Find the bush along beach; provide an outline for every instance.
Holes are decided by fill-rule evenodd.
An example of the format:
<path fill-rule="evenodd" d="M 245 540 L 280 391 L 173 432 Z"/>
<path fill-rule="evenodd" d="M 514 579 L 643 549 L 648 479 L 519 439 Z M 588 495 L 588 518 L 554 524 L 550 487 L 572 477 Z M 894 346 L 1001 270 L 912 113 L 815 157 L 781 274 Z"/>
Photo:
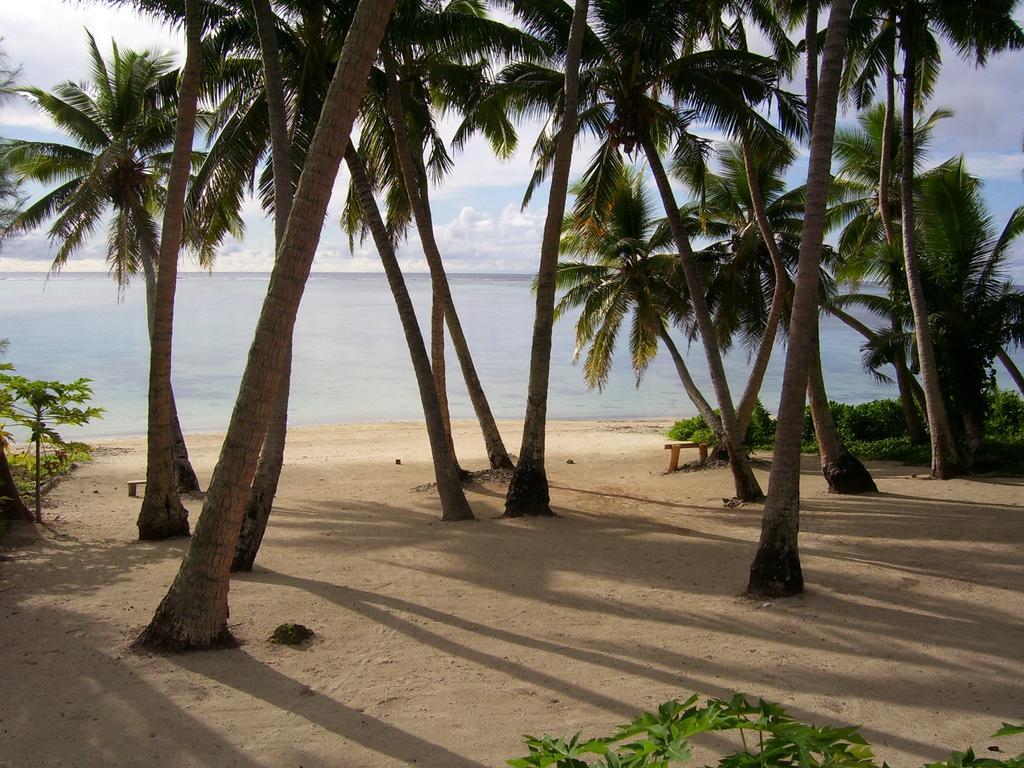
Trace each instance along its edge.
<path fill-rule="evenodd" d="M 927 465 L 931 451 L 926 444 L 915 443 L 910 436 L 901 403 L 894 399 L 882 399 L 854 405 L 835 402 L 829 402 L 830 413 L 837 432 L 850 452 L 862 460 L 896 461 L 916 465 Z M 982 442 L 974 451 L 970 467 L 973 472 L 1015 475 L 1024 475 L 1024 400 L 1014 392 L 993 391 L 985 399 Z M 775 420 L 758 401 L 744 444 L 749 450 L 772 451 L 775 443 Z M 701 416 L 676 421 L 665 435 L 671 439 L 718 445 L 718 437 Z M 818 449 L 810 407 L 805 408 L 802 453 L 817 453 Z"/>

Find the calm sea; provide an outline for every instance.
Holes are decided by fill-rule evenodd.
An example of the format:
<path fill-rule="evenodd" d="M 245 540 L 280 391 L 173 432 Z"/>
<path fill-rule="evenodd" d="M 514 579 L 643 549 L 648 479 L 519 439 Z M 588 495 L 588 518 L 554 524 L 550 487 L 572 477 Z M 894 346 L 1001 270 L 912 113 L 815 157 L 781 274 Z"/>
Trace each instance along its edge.
<path fill-rule="evenodd" d="M 65 380 L 80 377 L 92 378 L 96 404 L 108 411 L 102 421 L 66 432 L 68 437 L 136 436 L 145 432 L 148 357 L 142 281 L 120 294 L 106 274 L 67 274 L 57 277 L 8 273 L 0 276 L 0 337 L 11 341 L 6 358 L 26 377 Z M 297 323 L 290 420 L 297 425 L 420 419 L 422 415 L 409 357 L 395 307 L 384 277 L 376 274 L 321 274 L 310 277 Z M 268 280 L 265 274 L 182 274 L 177 292 L 173 379 L 183 428 L 190 433 L 225 429 Z M 528 276 L 452 275 L 452 291 L 492 408 L 499 418 L 523 418 L 533 315 L 533 297 Z M 586 389 L 580 365 L 573 366 L 574 318 L 565 318 L 555 328 L 549 414 L 556 419 L 610 418 L 671 418 L 693 415 L 694 409 L 682 392 L 670 359 L 662 352 L 638 387 L 630 369 L 625 331 L 610 381 L 603 393 Z M 857 403 L 893 394 L 893 387 L 874 381 L 861 367 L 861 337 L 834 320 L 824 321 L 823 354 L 830 397 Z M 473 418 L 453 352 L 449 352 L 451 409 L 455 418 Z M 782 353 L 775 354 L 761 396 L 769 410 L 775 411 L 781 385 Z M 734 394 L 741 392 L 750 363 L 745 350 L 731 350 L 726 361 Z M 422 322 L 429 309 L 429 279 L 423 274 L 406 278 Z M 687 353 L 696 380 L 711 394 L 701 348 L 694 344 Z"/>

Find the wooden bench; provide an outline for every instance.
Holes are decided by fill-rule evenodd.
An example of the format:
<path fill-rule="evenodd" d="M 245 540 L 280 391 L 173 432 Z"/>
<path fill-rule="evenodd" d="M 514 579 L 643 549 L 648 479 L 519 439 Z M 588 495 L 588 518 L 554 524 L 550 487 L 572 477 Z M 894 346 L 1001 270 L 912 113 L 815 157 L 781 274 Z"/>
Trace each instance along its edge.
<path fill-rule="evenodd" d="M 680 452 L 682 448 L 698 448 L 700 460 L 703 461 L 708 458 L 708 445 L 705 443 L 697 443 L 686 441 L 673 441 L 665 444 L 663 449 L 670 450 L 668 472 L 673 472 L 678 469 Z"/>
<path fill-rule="evenodd" d="M 128 497 L 138 497 L 138 487 L 146 484 L 146 480 L 132 480 L 127 482 L 128 490 Z"/>

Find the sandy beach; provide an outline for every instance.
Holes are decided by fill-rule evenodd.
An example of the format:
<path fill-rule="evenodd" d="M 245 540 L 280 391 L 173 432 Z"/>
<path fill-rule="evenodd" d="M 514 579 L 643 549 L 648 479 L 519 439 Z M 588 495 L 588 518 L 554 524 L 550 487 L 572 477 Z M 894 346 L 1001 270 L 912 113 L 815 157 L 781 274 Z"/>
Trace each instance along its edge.
<path fill-rule="evenodd" d="M 441 524 L 423 428 L 410 423 L 304 428 L 292 431 L 278 502 L 254 572 L 234 579 L 230 599 L 237 649 L 167 657 L 132 654 L 127 648 L 167 589 L 188 541 L 140 544 L 135 540 L 138 500 L 127 497 L 126 481 L 143 476 L 144 442 L 137 439 L 97 443 L 96 459 L 60 484 L 47 500 L 46 528 L 18 528 L 0 544 L 0 604 L 4 712 L 0 717 L 0 767 L 115 766 L 343 766 L 350 768 L 411 765 L 445 768 L 497 766 L 522 753 L 521 733 L 599 734 L 670 697 L 726 696 L 737 690 L 774 700 L 814 723 L 860 724 L 880 757 L 896 768 L 916 766 L 972 744 L 984 752 L 1000 722 L 1024 718 L 1024 480 L 989 478 L 928 482 L 907 466 L 873 464 L 880 494 L 847 498 L 828 497 L 814 457 L 805 457 L 801 548 L 808 592 L 799 599 L 759 603 L 740 598 L 759 531 L 760 506 L 722 507 L 732 488 L 727 469 L 667 475 L 661 422 L 558 422 L 547 437 L 555 519 L 501 521 L 504 486 L 493 481 L 467 487 L 478 522 Z M 318 637 L 299 649 L 270 645 L 267 634 L 286 620 L 309 625 Z M 483 446 L 473 425 L 460 423 L 456 438 L 466 468 L 483 468 Z M 213 469 L 220 437 L 192 436 L 189 444 L 204 483 Z M 518 424 L 504 423 L 509 448 L 519 447 Z M 722 745 L 709 741 L 697 758 L 710 760 Z M 187 501 L 195 519 L 201 503 Z"/>

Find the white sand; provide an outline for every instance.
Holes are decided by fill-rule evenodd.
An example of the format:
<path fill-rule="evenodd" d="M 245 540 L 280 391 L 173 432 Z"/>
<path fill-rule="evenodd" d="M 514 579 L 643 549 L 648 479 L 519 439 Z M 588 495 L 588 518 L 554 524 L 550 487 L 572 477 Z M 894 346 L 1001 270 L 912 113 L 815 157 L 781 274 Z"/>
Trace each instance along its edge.
<path fill-rule="evenodd" d="M 927 482 L 900 466 L 873 466 L 882 493 L 860 498 L 827 497 L 813 458 L 806 461 L 802 549 L 808 591 L 804 597 L 761 605 L 740 598 L 759 529 L 760 507 L 722 508 L 732 486 L 726 470 L 666 476 L 661 425 L 561 422 L 549 432 L 550 473 L 559 519 L 500 521 L 504 489 L 494 484 L 470 486 L 476 523 L 442 524 L 435 494 L 412 489 L 432 480 L 423 428 L 408 424 L 346 426 L 293 430 L 279 501 L 254 572 L 233 581 L 231 629 L 245 644 L 239 649 L 168 657 L 131 655 L 127 644 L 147 621 L 174 575 L 187 541 L 136 543 L 137 499 L 128 499 L 125 482 L 141 476 L 145 457 L 141 440 L 102 445 L 96 459 L 54 490 L 45 513 L 50 525 L 34 537 L 23 527 L 4 540 L 0 568 L 0 766 L 344 766 L 498 766 L 521 753 L 520 733 L 599 734 L 670 697 L 725 696 L 736 690 L 778 701 L 813 722 L 857 723 L 893 767 L 915 766 L 972 743 L 983 752 L 1000 720 L 1024 719 L 1024 499 L 1017 478 Z M 304 650 L 271 646 L 265 637 L 285 620 L 308 624 L 319 637 Z M 207 436 L 189 440 L 200 475 L 208 479 L 220 438 Z M 458 425 L 464 465 L 482 467 L 482 444 L 471 425 Z M 518 447 L 517 425 L 503 424 L 509 448 Z"/>

